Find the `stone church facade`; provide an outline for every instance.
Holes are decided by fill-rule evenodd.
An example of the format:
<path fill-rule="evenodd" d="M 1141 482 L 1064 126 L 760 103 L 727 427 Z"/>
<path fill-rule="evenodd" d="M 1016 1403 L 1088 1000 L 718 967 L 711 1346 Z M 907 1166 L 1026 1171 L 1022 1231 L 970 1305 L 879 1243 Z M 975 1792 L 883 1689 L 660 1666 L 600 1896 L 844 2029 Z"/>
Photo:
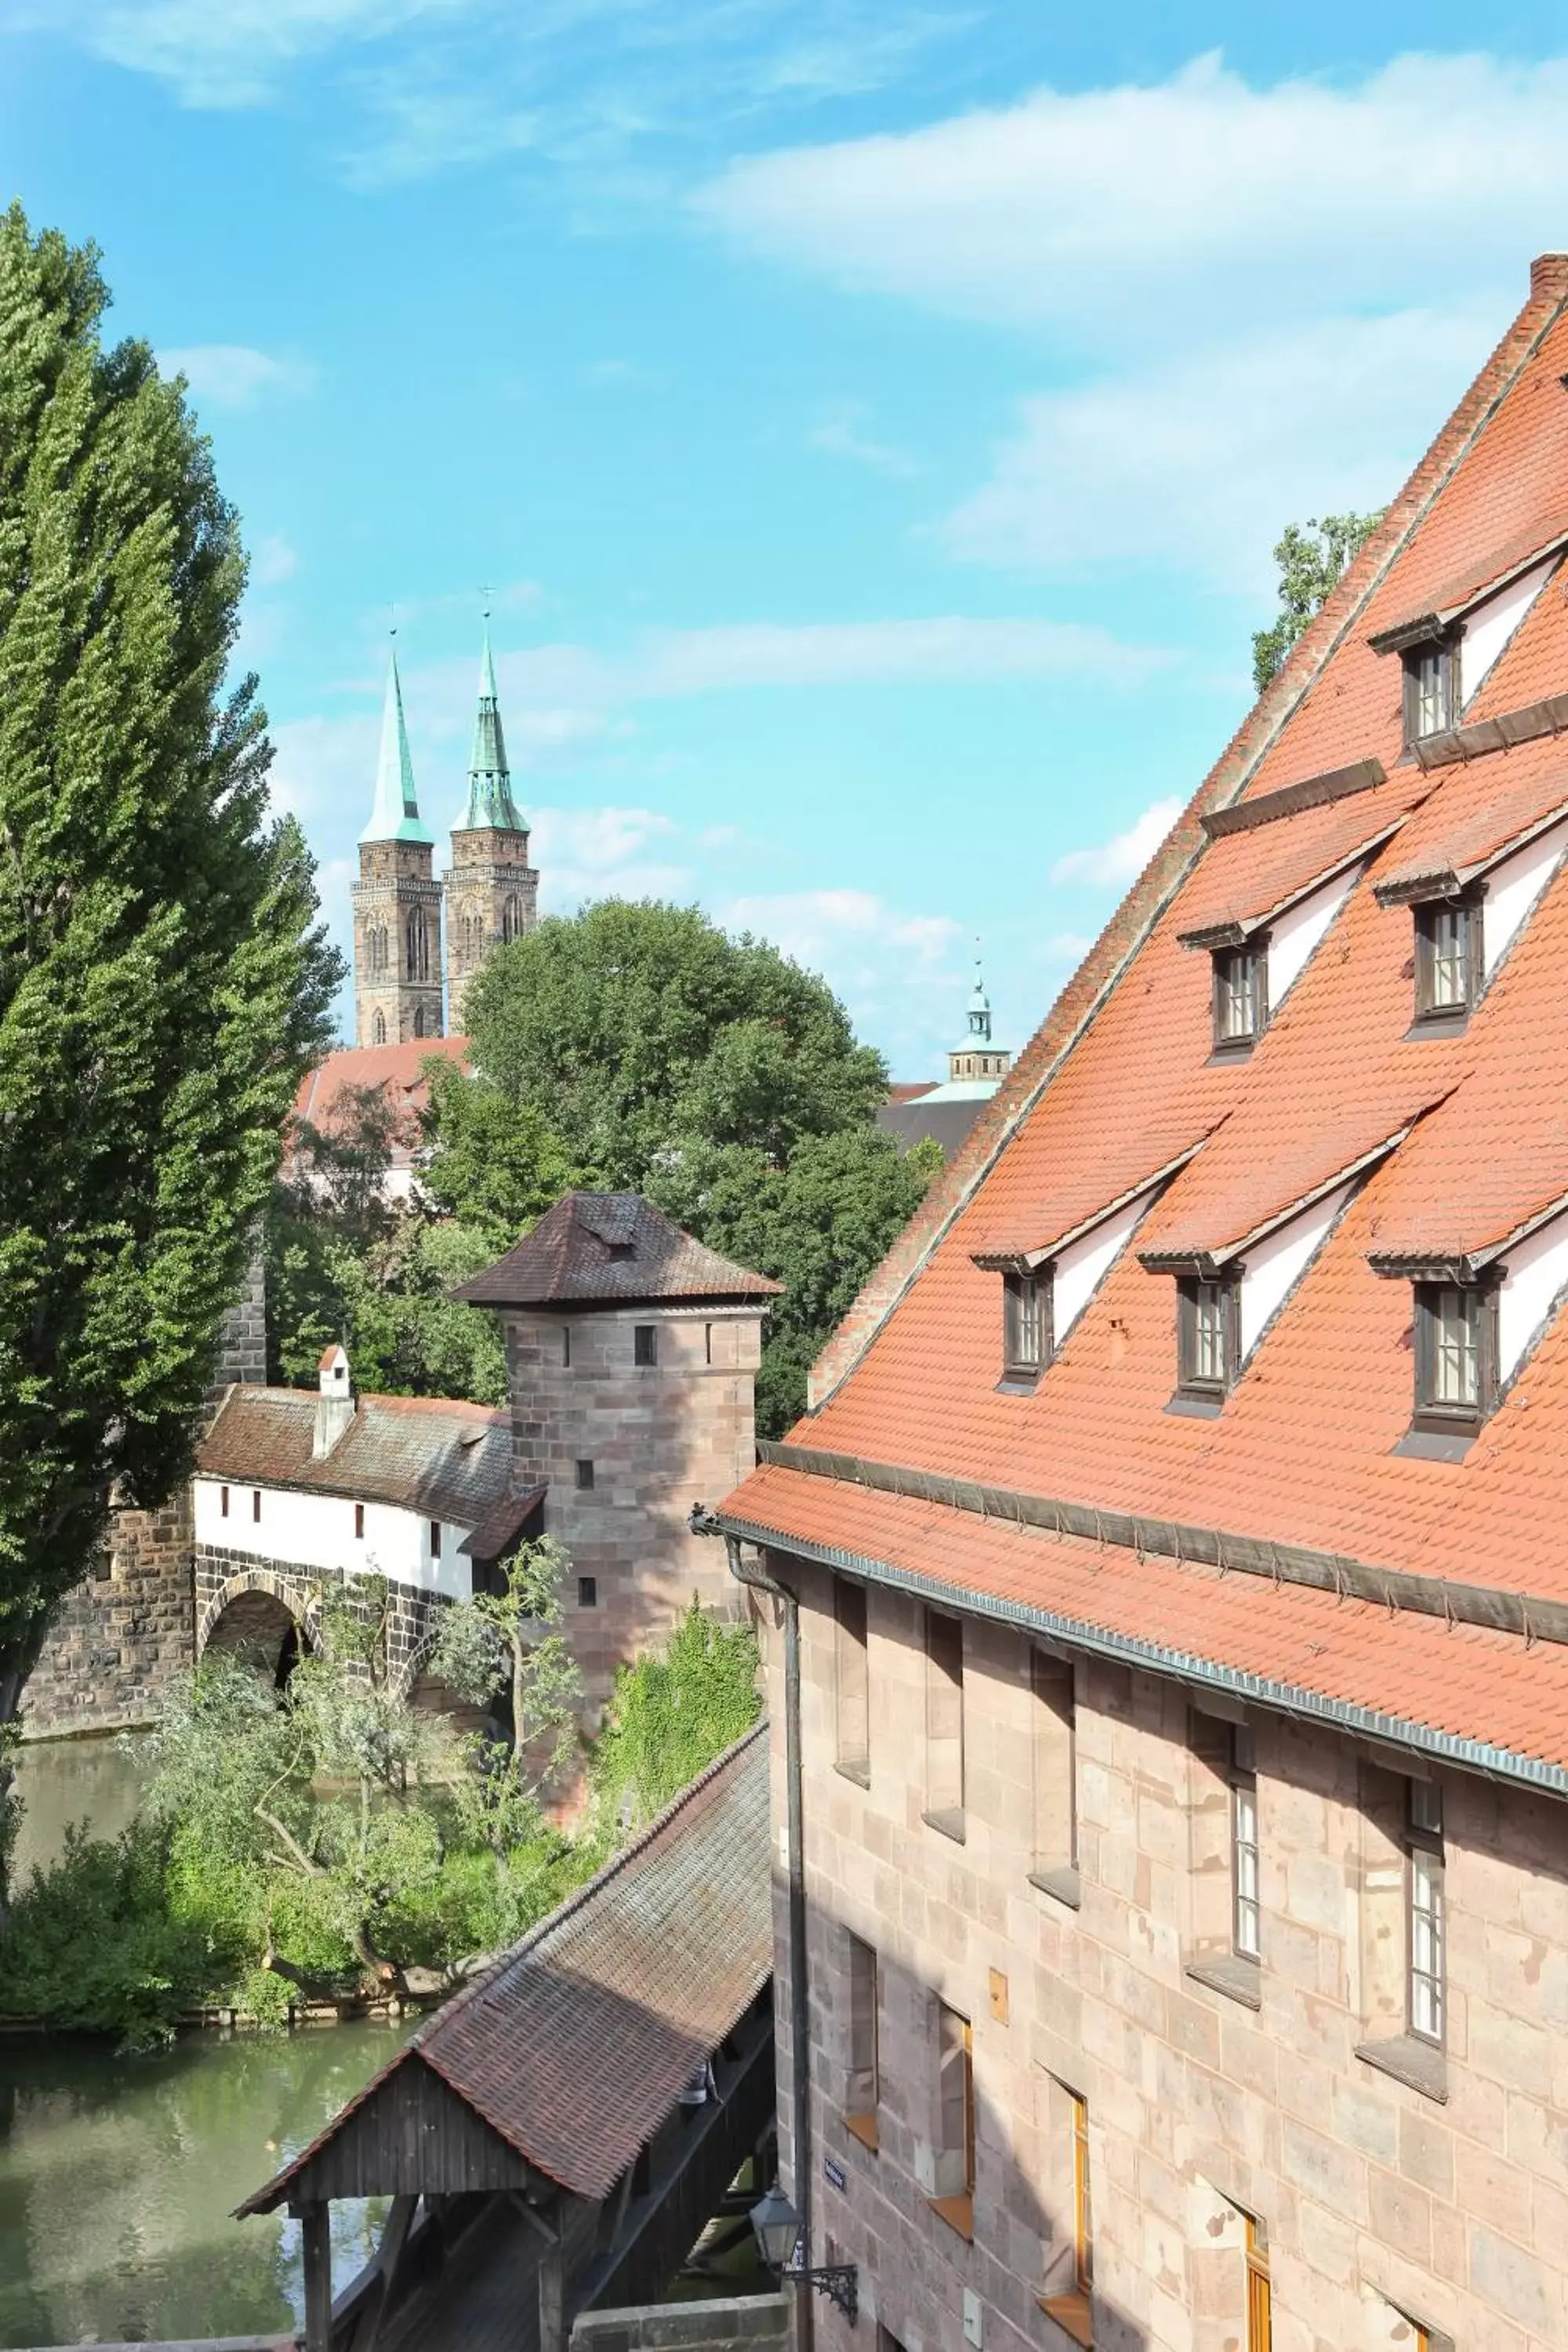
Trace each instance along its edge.
<path fill-rule="evenodd" d="M 452 865 L 440 879 L 434 873 L 435 836 L 419 812 L 395 654 L 390 659 L 374 806 L 359 843 L 360 876 L 353 887 L 356 1045 L 363 1049 L 461 1033 L 467 988 L 496 946 L 531 930 L 537 920 L 538 873 L 529 863 L 529 830 L 512 793 L 488 626 L 483 647 L 467 804 L 451 835 Z"/>

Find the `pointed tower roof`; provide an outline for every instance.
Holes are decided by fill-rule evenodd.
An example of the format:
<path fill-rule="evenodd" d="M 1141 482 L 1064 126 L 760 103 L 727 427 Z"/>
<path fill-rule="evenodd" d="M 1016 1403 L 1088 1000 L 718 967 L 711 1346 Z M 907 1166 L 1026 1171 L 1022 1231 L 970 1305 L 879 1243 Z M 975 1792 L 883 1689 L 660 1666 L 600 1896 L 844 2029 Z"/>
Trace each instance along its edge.
<path fill-rule="evenodd" d="M 374 800 L 370 819 L 358 838 L 362 844 L 395 841 L 433 845 L 435 836 L 419 816 L 395 646 L 389 662 Z"/>
<path fill-rule="evenodd" d="M 989 1044 L 992 1037 L 992 1008 L 984 982 L 981 961 L 977 943 L 974 971 L 974 982 L 970 999 L 967 1020 L 968 1033 L 965 1044 L 971 1045 L 980 1043 Z"/>
<path fill-rule="evenodd" d="M 483 642 L 475 727 L 466 808 L 457 830 L 491 829 L 527 832 L 512 796 L 487 616 Z"/>

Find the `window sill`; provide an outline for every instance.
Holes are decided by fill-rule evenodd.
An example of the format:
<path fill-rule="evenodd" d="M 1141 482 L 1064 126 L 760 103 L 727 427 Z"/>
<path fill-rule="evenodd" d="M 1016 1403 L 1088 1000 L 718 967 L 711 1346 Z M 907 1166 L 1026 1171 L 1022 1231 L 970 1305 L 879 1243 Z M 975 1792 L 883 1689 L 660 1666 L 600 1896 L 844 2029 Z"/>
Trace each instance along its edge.
<path fill-rule="evenodd" d="M 836 1760 L 834 1769 L 838 1775 L 849 1780 L 863 1790 L 868 1790 L 870 1785 L 870 1770 L 868 1762 L 840 1760 Z"/>
<path fill-rule="evenodd" d="M 1093 2336 L 1091 2298 L 1082 2292 L 1069 2294 L 1037 2297 L 1038 2309 L 1088 2352 L 1092 2352 Z"/>
<path fill-rule="evenodd" d="M 944 1836 L 959 1843 L 966 1843 L 965 1813 L 962 1808 L 954 1809 L 923 1811 L 921 1818 L 926 1824 Z"/>
<path fill-rule="evenodd" d="M 1190 1417 L 1217 1418 L 1223 1411 L 1224 1396 L 1203 1396 L 1178 1392 L 1172 1397 L 1163 1410 L 1169 1414 Z"/>
<path fill-rule="evenodd" d="M 967 2192 L 957 2196 L 931 2198 L 928 2201 L 930 2210 L 966 2242 L 972 2242 L 973 2235 L 973 2193 Z"/>
<path fill-rule="evenodd" d="M 1076 1865 L 1064 1865 L 1029 1874 L 1029 1883 L 1037 1889 L 1050 1895 L 1058 1901 L 1076 1910 L 1081 1906 L 1080 1873 Z"/>
<path fill-rule="evenodd" d="M 1405 1034 L 1405 1042 L 1433 1041 L 1455 1038 L 1465 1034 L 1468 1025 L 1469 1009 L 1452 1014 L 1419 1014 L 1414 1017 Z"/>
<path fill-rule="evenodd" d="M 1229 1065 L 1244 1061 L 1251 1055 L 1259 1039 L 1259 1034 L 1248 1037 L 1215 1044 L 1208 1057 L 1208 1066 Z"/>
<path fill-rule="evenodd" d="M 1259 1962 L 1237 1954 L 1217 1954 L 1187 1963 L 1184 1972 L 1186 1977 L 1255 2011 L 1261 2010 L 1261 1974 Z"/>
<path fill-rule="evenodd" d="M 1443 2049 L 1411 2033 L 1356 2045 L 1355 2056 L 1438 2104 L 1447 2103 L 1446 2057 Z"/>
<path fill-rule="evenodd" d="M 842 2118 L 846 2130 L 863 2147 L 875 2155 L 879 2151 L 879 2140 L 878 2118 L 875 2111 L 846 2115 Z"/>
<path fill-rule="evenodd" d="M 1475 1429 L 1459 1429 L 1446 1431 L 1415 1428 L 1406 1432 L 1391 1450 L 1392 1455 L 1450 1463 L 1463 1462 L 1479 1433 Z"/>
<path fill-rule="evenodd" d="M 1040 1377 L 1039 1371 L 1026 1372 L 1005 1372 L 995 1385 L 994 1393 L 1014 1396 L 1031 1396 L 1037 1391 Z"/>

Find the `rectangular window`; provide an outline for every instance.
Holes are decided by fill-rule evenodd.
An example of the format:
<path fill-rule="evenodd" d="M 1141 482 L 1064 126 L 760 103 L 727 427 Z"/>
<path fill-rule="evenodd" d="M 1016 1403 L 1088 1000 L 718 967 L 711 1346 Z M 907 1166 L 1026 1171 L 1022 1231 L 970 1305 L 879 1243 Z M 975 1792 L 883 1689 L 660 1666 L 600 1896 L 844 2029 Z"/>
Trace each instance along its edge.
<path fill-rule="evenodd" d="M 262 1513 L 262 1496 L 261 1490 L 253 1490 L 252 1500 L 252 1516 L 253 1523 L 259 1523 Z"/>
<path fill-rule="evenodd" d="M 713 1362 L 713 1326 L 711 1322 L 707 1322 L 704 1327 L 705 1343 L 705 1363 L 710 1366 Z"/>
<path fill-rule="evenodd" d="M 1443 1283 L 1417 1283 L 1415 1293 L 1415 1414 L 1418 1428 L 1474 1430 L 1491 1410 L 1496 1402 L 1497 1296 L 1494 1288 Z"/>
<path fill-rule="evenodd" d="M 577 1582 L 578 1606 L 584 1609 L 595 1609 L 597 1604 L 596 1579 L 593 1576 L 580 1576 Z"/>
<path fill-rule="evenodd" d="M 938 2132 L 936 2193 L 931 2202 L 941 2217 L 966 2238 L 973 2236 L 973 2201 L 975 2181 L 975 2126 L 972 2030 L 969 2021 L 945 2004 L 938 2002 Z"/>
<path fill-rule="evenodd" d="M 562 1366 L 570 1369 L 572 1361 L 572 1334 L 570 1326 L 563 1326 L 561 1332 L 562 1347 Z"/>
<path fill-rule="evenodd" d="M 1051 1353 L 1049 1276 L 1012 1272 L 1004 1276 L 1004 1377 L 1033 1380 L 1037 1377 Z"/>
<path fill-rule="evenodd" d="M 1239 1285 L 1234 1278 L 1213 1280 L 1183 1277 L 1178 1284 L 1178 1392 L 1202 1400 L 1222 1399 L 1234 1380 L 1238 1354 Z"/>
<path fill-rule="evenodd" d="M 958 1840 L 964 1836 L 963 1638 L 961 1620 L 930 1609 L 926 1613 L 927 1822 Z"/>
<path fill-rule="evenodd" d="M 876 1950 L 854 1934 L 847 1935 L 848 1972 L 848 2063 L 845 2120 L 852 2134 L 874 2150 L 878 2144 L 878 2111 L 879 2101 L 879 1964 Z"/>
<path fill-rule="evenodd" d="M 1480 905 L 1460 900 L 1436 900 L 1415 907 L 1415 1014 L 1417 1021 L 1453 1022 L 1464 1017 L 1475 1002 L 1480 968 Z"/>
<path fill-rule="evenodd" d="M 1271 2285 L 1267 2231 L 1264 2223 L 1248 2215 L 1245 2221 L 1245 2247 L 1247 2301 L 1247 2352 L 1272 2352 Z"/>
<path fill-rule="evenodd" d="M 593 1490 L 595 1484 L 595 1465 L 591 1459 L 578 1459 L 575 1464 L 575 1486 L 578 1491 Z"/>
<path fill-rule="evenodd" d="M 365 1532 L 365 1507 L 362 1504 L 354 1504 L 354 1535 L 357 1539 L 363 1539 Z"/>
<path fill-rule="evenodd" d="M 654 1367 L 657 1362 L 657 1326 L 638 1326 L 634 1328 L 634 1363 L 640 1367 Z"/>
<path fill-rule="evenodd" d="M 1409 744 L 1445 730 L 1456 723 L 1458 698 L 1458 647 L 1447 642 L 1433 641 L 1408 649 L 1404 656 L 1404 708 L 1405 741 Z"/>
<path fill-rule="evenodd" d="M 1235 1955 L 1256 1963 L 1260 1958 L 1259 1850 L 1256 1761 L 1252 1732 L 1242 1726 L 1231 1727 L 1232 1939 Z"/>
<path fill-rule="evenodd" d="M 222 1485 L 220 1491 L 220 1516 L 225 1518 L 229 1517 L 230 1498 L 228 1485 Z"/>
<path fill-rule="evenodd" d="M 1032 1766 L 1032 1876 L 1036 1883 L 1062 1900 L 1076 1904 L 1079 1898 L 1076 1786 L 1076 1720 L 1074 1669 L 1070 1664 L 1035 1650 L 1030 1655 L 1033 1710 Z"/>
<path fill-rule="evenodd" d="M 1047 2224 L 1043 2285 L 1037 2300 L 1043 2312 L 1077 2344 L 1087 2348 L 1093 2344 L 1093 2224 L 1088 2107 L 1085 2098 L 1063 2083 L 1047 2076 L 1041 2081 L 1038 2108 L 1041 2128 L 1041 2150 L 1047 2175 L 1042 2205 Z"/>
<path fill-rule="evenodd" d="M 1445 2037 L 1445 1915 L 1442 1798 L 1440 1790 L 1429 1782 L 1413 1780 L 1408 1784 L 1407 1858 L 1407 1937 L 1408 2021 L 1410 2032 L 1424 2042 L 1441 2046 Z"/>
<path fill-rule="evenodd" d="M 868 1603 L 866 1587 L 846 1579 L 835 1580 L 836 1759 L 837 1769 L 864 1783 L 869 1780 Z"/>
<path fill-rule="evenodd" d="M 1267 1023 L 1267 960 L 1263 942 L 1255 940 L 1244 946 L 1215 951 L 1213 961 L 1213 1045 L 1216 1053 L 1253 1045 Z"/>
<path fill-rule="evenodd" d="M 432 1561 L 438 1561 L 442 1555 L 442 1532 L 441 1522 L 433 1518 L 429 1523 L 429 1551 Z"/>

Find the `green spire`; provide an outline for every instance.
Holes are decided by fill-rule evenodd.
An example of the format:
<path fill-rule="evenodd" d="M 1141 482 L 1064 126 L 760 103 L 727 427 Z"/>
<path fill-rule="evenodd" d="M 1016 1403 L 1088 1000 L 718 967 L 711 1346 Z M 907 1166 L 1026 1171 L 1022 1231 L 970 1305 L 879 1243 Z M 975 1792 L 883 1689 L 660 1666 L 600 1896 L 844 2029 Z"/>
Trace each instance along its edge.
<path fill-rule="evenodd" d="M 397 841 L 433 845 L 435 836 L 420 819 L 401 695 L 395 646 L 389 662 L 374 800 L 370 820 L 359 837 L 361 844 Z"/>
<path fill-rule="evenodd" d="M 990 1045 L 992 1038 L 992 1008 L 984 982 L 977 940 L 973 986 L 971 995 L 968 1014 L 968 1036 L 965 1042 L 968 1045 Z"/>
<path fill-rule="evenodd" d="M 482 649 L 478 703 L 466 809 L 458 830 L 492 829 L 522 832 L 528 830 L 512 797 L 487 616 Z"/>

